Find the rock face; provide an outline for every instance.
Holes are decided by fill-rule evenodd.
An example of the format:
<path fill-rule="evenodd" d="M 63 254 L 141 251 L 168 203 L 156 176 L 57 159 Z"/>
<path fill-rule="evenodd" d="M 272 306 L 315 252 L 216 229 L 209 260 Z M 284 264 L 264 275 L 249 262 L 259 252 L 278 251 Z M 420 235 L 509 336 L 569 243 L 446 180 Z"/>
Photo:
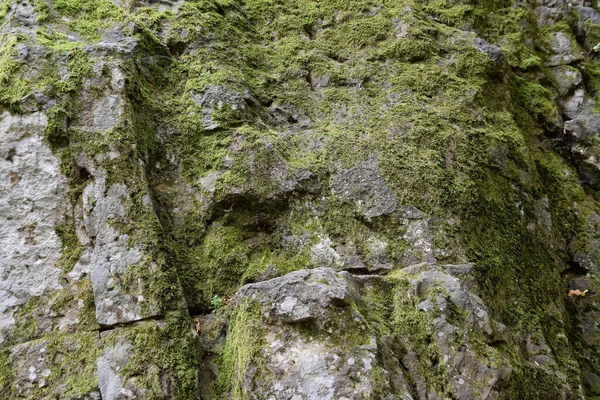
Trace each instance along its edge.
<path fill-rule="evenodd" d="M 0 0 L 0 261 L 0 399 L 122 400 L 127 399 L 410 400 L 581 399 L 600 399 L 600 115 L 596 97 L 600 86 L 600 14 L 594 1 L 533 0 L 528 2 L 348 1 L 183 0 L 175 2 L 88 0 Z"/>

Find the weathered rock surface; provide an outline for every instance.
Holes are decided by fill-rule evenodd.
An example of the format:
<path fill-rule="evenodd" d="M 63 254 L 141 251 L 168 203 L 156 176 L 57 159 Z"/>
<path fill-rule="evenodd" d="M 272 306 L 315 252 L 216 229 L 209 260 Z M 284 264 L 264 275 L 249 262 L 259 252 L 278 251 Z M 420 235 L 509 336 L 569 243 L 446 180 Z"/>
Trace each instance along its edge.
<path fill-rule="evenodd" d="M 62 287 L 60 280 L 61 270 L 57 266 L 61 250 L 61 240 L 55 231 L 55 225 L 60 223 L 64 214 L 70 207 L 65 195 L 68 186 L 66 178 L 62 176 L 59 170 L 59 162 L 44 142 L 43 131 L 48 121 L 44 113 L 38 112 L 22 115 L 11 115 L 7 110 L 0 115 L 0 146 L 1 152 L 0 169 L 4 178 L 0 184 L 0 189 L 3 193 L 0 199 L 0 277 L 0 344 L 7 341 L 16 322 L 12 315 L 30 299 L 56 291 Z"/>
<path fill-rule="evenodd" d="M 207 0 L 119 2 L 106 0 L 0 0 L 0 262 L 0 399 L 122 400 L 127 399 L 415 399 L 594 399 L 600 397 L 600 258 L 600 118 L 597 101 L 600 78 L 600 14 L 594 1 L 535 0 L 530 2 L 340 1 Z"/>
<path fill-rule="evenodd" d="M 340 171 L 334 178 L 331 185 L 333 192 L 346 201 L 351 201 L 355 203 L 360 213 L 364 215 L 368 219 L 392 213 L 396 209 L 398 202 L 393 193 L 382 178 L 379 171 L 376 158 L 372 158 L 367 161 L 360 163 L 350 169 Z"/>

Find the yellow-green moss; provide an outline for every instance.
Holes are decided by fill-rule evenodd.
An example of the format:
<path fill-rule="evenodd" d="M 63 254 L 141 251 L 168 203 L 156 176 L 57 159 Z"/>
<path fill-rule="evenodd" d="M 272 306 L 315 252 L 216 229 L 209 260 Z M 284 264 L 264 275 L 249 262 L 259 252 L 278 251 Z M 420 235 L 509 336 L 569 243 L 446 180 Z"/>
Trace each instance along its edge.
<path fill-rule="evenodd" d="M 261 380 L 268 379 L 268 373 L 265 368 L 264 359 L 261 353 L 263 348 L 266 344 L 263 333 L 264 328 L 261 317 L 260 304 L 250 299 L 245 299 L 237 305 L 230 319 L 229 327 L 219 367 L 219 374 L 217 380 L 216 392 L 217 398 L 228 398 L 235 400 L 247 398 L 250 394 L 243 390 L 249 368 L 255 369 Z"/>
<path fill-rule="evenodd" d="M 28 94 L 31 88 L 28 81 L 24 78 L 21 75 L 24 62 L 20 60 L 16 60 L 15 46 L 17 45 L 19 39 L 19 35 L 2 35 L 0 38 L 0 85 L 3 89 L 0 92 L 0 105 L 5 105 L 12 106 L 19 102 L 24 97 Z"/>

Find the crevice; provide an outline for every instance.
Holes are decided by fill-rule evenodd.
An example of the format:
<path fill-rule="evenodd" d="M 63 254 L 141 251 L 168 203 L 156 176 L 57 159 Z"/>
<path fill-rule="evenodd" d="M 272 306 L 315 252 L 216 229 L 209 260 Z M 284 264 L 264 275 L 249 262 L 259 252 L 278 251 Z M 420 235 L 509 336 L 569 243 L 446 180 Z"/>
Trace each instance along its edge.
<path fill-rule="evenodd" d="M 496 339 L 486 343 L 488 346 L 496 348 L 500 347 L 507 343 L 506 340 L 502 339 Z"/>
<path fill-rule="evenodd" d="M 589 270 L 576 261 L 572 260 L 571 260 L 566 263 L 570 266 L 567 269 L 561 272 L 561 277 L 568 275 L 580 276 L 584 276 L 588 274 Z"/>
<path fill-rule="evenodd" d="M 314 91 L 315 89 L 314 85 L 313 84 L 312 73 L 309 69 L 307 72 L 306 78 L 306 82 L 307 81 L 310 87 L 311 91 Z"/>
<path fill-rule="evenodd" d="M 192 318 L 202 316 L 208 315 L 213 313 L 211 309 L 206 307 L 202 307 L 198 305 L 194 305 L 196 306 L 189 306 L 188 308 L 188 312 L 189 314 Z"/>
<path fill-rule="evenodd" d="M 390 271 L 383 269 L 375 270 L 371 270 L 366 267 L 361 267 L 359 268 L 352 268 L 342 269 L 342 271 L 348 272 L 354 276 L 359 278 L 364 277 L 382 276 L 386 276 Z"/>
<path fill-rule="evenodd" d="M 310 40 L 314 40 L 315 33 L 313 29 L 312 30 L 312 25 L 309 25 L 308 23 L 303 25 L 304 32 L 305 32 Z"/>
<path fill-rule="evenodd" d="M 149 321 L 163 321 L 165 316 L 159 315 L 157 316 L 152 316 L 128 322 L 120 323 L 110 325 L 106 325 L 98 324 L 100 328 L 96 330 L 100 332 L 100 333 L 113 330 L 119 328 L 125 328 L 137 325 L 137 324 Z"/>
<path fill-rule="evenodd" d="M 9 149 L 7 157 L 6 156 L 5 160 L 11 162 L 12 164 L 15 154 L 16 156 L 16 149 L 13 147 Z"/>
<path fill-rule="evenodd" d="M 574 140 L 571 132 L 565 129 L 559 137 L 554 140 L 560 142 L 558 150 L 559 154 L 561 154 L 560 149 L 565 149 L 569 154 L 565 157 L 567 162 L 573 166 L 577 174 L 579 183 L 583 186 L 592 187 L 592 182 L 582 173 L 574 152 L 573 153 Z M 572 119 L 563 116 L 563 120 L 566 122 Z"/>
<path fill-rule="evenodd" d="M 169 50 L 169 51 L 174 58 L 177 58 L 181 56 L 185 51 L 187 47 L 186 43 L 177 41 L 178 42 L 172 41 L 168 41 L 166 45 Z"/>

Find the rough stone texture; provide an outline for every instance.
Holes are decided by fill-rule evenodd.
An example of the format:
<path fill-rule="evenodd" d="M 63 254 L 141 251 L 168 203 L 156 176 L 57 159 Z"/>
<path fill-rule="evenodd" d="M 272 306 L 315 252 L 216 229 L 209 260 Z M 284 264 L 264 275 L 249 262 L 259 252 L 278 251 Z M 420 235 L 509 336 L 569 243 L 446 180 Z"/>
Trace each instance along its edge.
<path fill-rule="evenodd" d="M 311 271 L 305 270 L 298 271 L 275 279 L 245 286 L 238 292 L 239 299 L 249 298 L 260 302 L 264 308 L 264 316 L 273 322 L 278 321 L 284 323 L 296 323 L 320 320 L 329 305 L 341 307 L 350 304 L 351 290 L 343 279 L 337 279 L 334 270 L 328 269 L 316 269 Z"/>
<path fill-rule="evenodd" d="M 128 358 L 130 357 L 133 346 L 129 343 L 121 339 L 117 341 L 114 345 L 105 347 L 102 354 L 97 360 L 97 364 L 100 392 L 103 399 L 122 399 L 133 398 L 134 394 L 131 390 L 124 388 L 124 379 L 118 373 L 121 369 L 127 365 Z"/>
<path fill-rule="evenodd" d="M 484 40 L 480 38 L 474 38 L 474 44 L 477 49 L 478 50 L 488 55 L 492 61 L 499 62 L 503 60 L 504 56 L 502 50 L 499 46 L 491 44 Z"/>
<path fill-rule="evenodd" d="M 568 94 L 572 90 L 578 87 L 582 82 L 582 78 L 581 73 L 578 69 L 568 66 L 564 65 L 552 69 L 552 73 L 559 91 L 559 95 L 564 96 Z"/>
<path fill-rule="evenodd" d="M 541 0 L 521 2 L 307 0 L 270 2 L 259 0 L 156 1 L 0 1 L 0 308 L 0 398 L 12 399 L 354 399 L 594 399 L 600 395 L 600 283 L 600 116 L 598 109 L 600 14 L 590 0 Z"/>
<path fill-rule="evenodd" d="M 345 272 L 337 273 L 333 269 L 318 268 L 311 270 L 301 270 L 282 277 L 242 287 L 236 296 L 236 303 L 255 302 L 260 303 L 260 314 L 266 323 L 264 339 L 270 345 L 263 349 L 264 370 L 258 371 L 253 367 L 241 383 L 242 391 L 249 394 L 250 398 L 297 399 L 357 399 L 373 396 L 374 390 L 373 376 L 376 372 L 378 348 L 377 340 L 366 324 L 366 319 L 358 313 L 350 309 L 350 305 L 359 302 L 358 288 L 351 275 Z M 412 399 L 406 384 L 402 379 L 403 388 L 394 391 L 386 384 L 389 399 Z M 346 335 L 351 332 L 360 334 L 359 341 L 346 340 Z M 259 374 L 273 374 L 274 379 L 269 382 L 262 381 Z M 302 333 L 303 326 L 310 329 L 309 337 Z M 339 342 L 345 346 L 335 345 Z"/>
<path fill-rule="evenodd" d="M 67 190 L 67 182 L 59 170 L 59 162 L 44 142 L 42 133 L 47 123 L 47 117 L 41 112 L 14 116 L 5 110 L 0 116 L 0 171 L 4 178 L 0 184 L 0 190 L 3 194 L 0 198 L 0 302 L 0 345 L 4 342 L 15 323 L 13 316 L 16 310 L 30 299 L 62 288 L 59 279 L 62 272 L 56 265 L 60 257 L 61 241 L 55 231 L 55 224 L 60 222 L 63 214 L 69 207 L 64 195 Z"/>
<path fill-rule="evenodd" d="M 334 176 L 331 186 L 334 193 L 338 195 L 346 201 L 354 201 L 361 213 L 368 219 L 392 213 L 396 209 L 398 202 L 395 196 L 381 176 L 377 164 L 377 158 L 373 157 L 367 161 L 359 163 L 353 167 L 347 170 L 342 170 Z"/>
<path fill-rule="evenodd" d="M 91 400 L 97 400 L 101 399 L 99 391 L 94 389 L 96 385 L 97 380 L 94 368 L 89 368 L 96 355 L 97 338 L 89 334 L 83 335 L 64 335 L 60 338 L 54 337 L 49 340 L 40 340 L 21 344 L 12 348 L 8 357 L 13 373 L 11 385 L 15 399 L 26 399 L 41 398 L 45 399 L 58 398 L 72 400 L 80 399 Z M 60 365 L 66 360 L 67 365 Z"/>
<path fill-rule="evenodd" d="M 550 35 L 550 46 L 552 52 L 547 65 L 554 67 L 554 66 L 570 64 L 583 59 L 583 55 L 578 51 L 573 42 L 573 39 L 561 32 L 555 32 Z"/>
<path fill-rule="evenodd" d="M 244 110 L 246 107 L 244 100 L 239 94 L 223 86 L 208 84 L 205 88 L 204 93 L 192 95 L 192 99 L 196 105 L 201 108 L 202 120 L 202 125 L 205 130 L 210 131 L 216 129 L 221 125 L 213 119 L 213 113 L 227 105 L 233 110 Z"/>
<path fill-rule="evenodd" d="M 95 240 L 95 246 L 87 261 L 85 257 L 81 262 L 88 263 L 90 267 L 92 286 L 94 291 L 96 310 L 96 321 L 102 325 L 113 325 L 117 323 L 131 322 L 143 318 L 139 302 L 144 299 L 141 294 L 133 295 L 123 293 L 119 285 L 120 278 L 125 272 L 128 267 L 140 262 L 142 258 L 142 252 L 136 247 L 130 247 L 127 235 L 119 235 L 110 225 L 113 219 L 126 215 L 121 200 L 127 196 L 127 188 L 123 185 L 113 185 L 104 193 L 104 185 L 97 182 L 86 187 L 83 194 L 84 222 L 88 236 Z"/>

